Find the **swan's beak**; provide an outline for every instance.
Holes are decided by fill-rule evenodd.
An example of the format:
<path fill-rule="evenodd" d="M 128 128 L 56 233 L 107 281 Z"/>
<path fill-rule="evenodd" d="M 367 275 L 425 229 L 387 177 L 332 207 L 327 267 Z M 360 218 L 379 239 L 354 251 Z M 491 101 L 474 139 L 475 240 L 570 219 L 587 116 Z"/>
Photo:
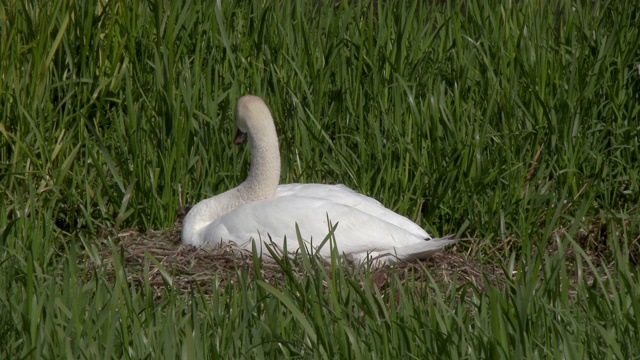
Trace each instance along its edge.
<path fill-rule="evenodd" d="M 243 143 L 246 139 L 247 135 L 247 133 L 242 131 L 239 129 L 238 128 L 234 139 L 234 144 L 239 145 Z"/>

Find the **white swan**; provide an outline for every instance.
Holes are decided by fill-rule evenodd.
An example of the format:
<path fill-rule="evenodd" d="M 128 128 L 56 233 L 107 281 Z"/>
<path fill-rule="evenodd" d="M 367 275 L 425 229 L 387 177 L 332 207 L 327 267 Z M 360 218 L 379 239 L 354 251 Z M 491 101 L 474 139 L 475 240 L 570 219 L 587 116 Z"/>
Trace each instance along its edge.
<path fill-rule="evenodd" d="M 245 95 L 237 101 L 235 115 L 238 131 L 234 143 L 241 143 L 247 134 L 250 146 L 251 162 L 249 174 L 246 180 L 237 187 L 197 203 L 187 214 L 183 222 L 182 243 L 198 246 L 213 245 L 221 241 L 232 241 L 244 248 L 251 250 L 254 239 L 259 253 L 269 254 L 263 248 L 264 242 L 271 243 L 282 249 L 286 238 L 288 252 L 296 251 L 299 247 L 296 224 L 299 228 L 302 239 L 313 247 L 318 246 L 329 233 L 330 223 L 335 227 L 335 244 L 338 252 L 353 261 L 359 262 L 374 258 L 381 263 L 393 263 L 420 258 L 426 258 L 443 249 L 446 245 L 455 243 L 451 236 L 433 239 L 420 227 L 408 219 L 386 208 L 374 199 L 358 193 L 343 185 L 303 184 L 290 184 L 278 186 L 280 173 L 280 159 L 277 136 L 272 116 L 264 101 L 257 96 Z M 317 250 L 322 257 L 330 257 L 330 247 L 327 245 Z"/>

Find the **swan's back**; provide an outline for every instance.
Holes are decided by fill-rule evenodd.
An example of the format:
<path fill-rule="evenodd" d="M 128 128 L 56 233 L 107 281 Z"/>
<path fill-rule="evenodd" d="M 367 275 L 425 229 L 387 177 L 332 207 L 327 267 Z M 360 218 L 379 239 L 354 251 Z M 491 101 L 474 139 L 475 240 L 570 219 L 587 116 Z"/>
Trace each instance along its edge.
<path fill-rule="evenodd" d="M 310 198 L 324 199 L 334 203 L 348 206 L 395 225 L 421 239 L 430 239 L 431 237 L 427 232 L 414 222 L 406 218 L 383 206 L 380 202 L 375 199 L 359 193 L 342 184 L 333 185 L 319 184 L 299 184 L 295 183 L 291 184 L 278 185 L 275 197 L 288 196 L 292 196 Z"/>

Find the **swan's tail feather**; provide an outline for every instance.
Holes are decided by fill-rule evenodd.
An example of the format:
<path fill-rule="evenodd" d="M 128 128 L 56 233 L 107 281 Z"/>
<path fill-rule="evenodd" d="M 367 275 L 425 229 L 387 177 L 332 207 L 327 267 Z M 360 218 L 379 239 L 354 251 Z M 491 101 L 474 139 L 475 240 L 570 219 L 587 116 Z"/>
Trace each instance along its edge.
<path fill-rule="evenodd" d="M 442 251 L 447 245 L 455 244 L 459 241 L 453 238 L 455 235 L 450 235 L 440 238 L 434 238 L 418 243 L 395 248 L 395 253 L 384 257 L 382 260 L 388 263 L 406 262 L 418 259 L 426 259 L 437 253 Z"/>

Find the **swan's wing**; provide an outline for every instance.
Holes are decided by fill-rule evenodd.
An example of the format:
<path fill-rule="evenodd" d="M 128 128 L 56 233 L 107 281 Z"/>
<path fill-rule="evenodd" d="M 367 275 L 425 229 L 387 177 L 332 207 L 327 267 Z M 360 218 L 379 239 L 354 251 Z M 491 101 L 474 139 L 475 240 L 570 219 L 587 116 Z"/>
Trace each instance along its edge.
<path fill-rule="evenodd" d="M 249 249 L 251 245 L 251 239 L 257 240 L 258 249 L 265 252 L 261 247 L 264 241 L 271 241 L 282 248 L 286 237 L 288 251 L 295 251 L 298 247 L 296 224 L 298 225 L 302 237 L 305 242 L 312 242 L 312 246 L 318 246 L 329 232 L 330 224 L 337 225 L 335 232 L 336 245 L 340 253 L 359 261 L 365 259 L 369 253 L 378 254 L 382 257 L 387 257 L 382 261 L 395 262 L 390 258 L 409 259 L 413 252 L 423 252 L 425 256 L 415 257 L 427 257 L 435 250 L 430 241 L 426 241 L 399 227 L 354 208 L 321 199 L 295 196 L 281 196 L 244 205 L 224 215 L 208 226 L 206 232 L 207 241 L 214 243 L 220 240 L 230 240 Z M 328 245 L 319 250 L 320 254 L 326 257 L 330 256 L 330 249 Z M 445 243 L 437 248 L 444 248 Z"/>
<path fill-rule="evenodd" d="M 417 224 L 405 217 L 387 208 L 375 199 L 359 193 L 341 184 L 334 185 L 318 184 L 286 184 L 278 186 L 275 197 L 290 196 L 316 198 L 355 208 L 373 216 L 384 220 L 408 231 L 418 237 L 425 239 L 432 238 L 429 234 Z"/>
<path fill-rule="evenodd" d="M 393 252 L 368 254 L 370 258 L 378 259 L 384 263 L 395 263 L 401 261 L 411 261 L 417 259 L 426 259 L 443 250 L 448 245 L 455 244 L 459 240 L 453 239 L 453 235 L 449 235 L 441 238 L 434 238 L 429 240 L 400 247 L 393 248 Z M 365 259 L 356 259 L 355 260 L 361 261 Z"/>

